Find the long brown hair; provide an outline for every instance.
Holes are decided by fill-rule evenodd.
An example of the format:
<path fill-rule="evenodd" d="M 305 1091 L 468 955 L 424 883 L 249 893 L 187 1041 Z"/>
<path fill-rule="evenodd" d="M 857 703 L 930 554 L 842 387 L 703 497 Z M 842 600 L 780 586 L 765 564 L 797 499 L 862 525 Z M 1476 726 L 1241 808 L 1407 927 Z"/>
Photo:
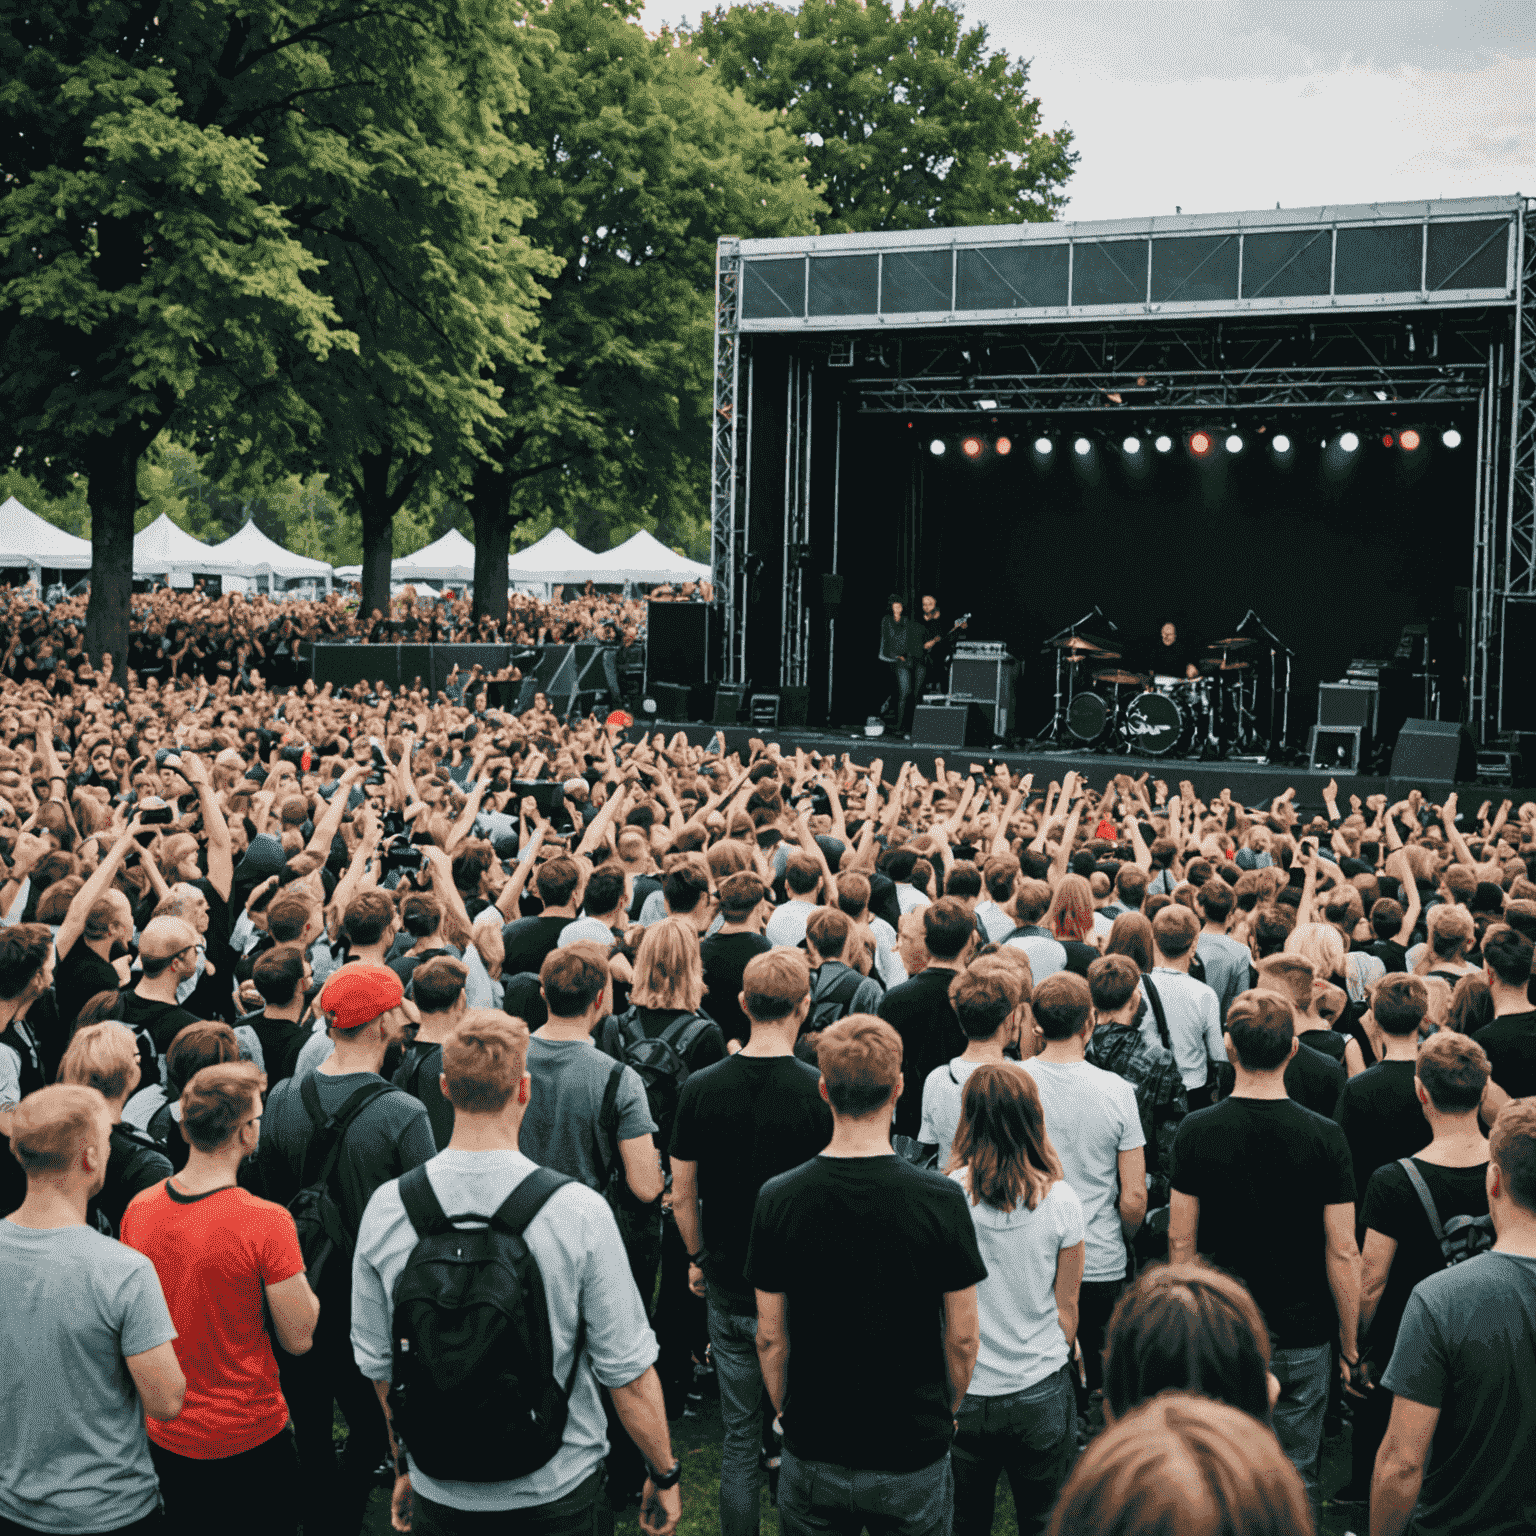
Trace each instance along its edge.
<path fill-rule="evenodd" d="M 962 1093 L 961 1117 L 953 1145 L 949 1171 L 965 1166 L 969 1171 L 971 1200 L 1011 1213 L 1021 1200 L 1029 1211 L 1036 1209 L 1054 1182 L 1063 1178 L 1062 1166 L 1047 1133 L 1038 1089 L 1028 1072 L 1011 1065 L 982 1065 L 969 1076 Z"/>

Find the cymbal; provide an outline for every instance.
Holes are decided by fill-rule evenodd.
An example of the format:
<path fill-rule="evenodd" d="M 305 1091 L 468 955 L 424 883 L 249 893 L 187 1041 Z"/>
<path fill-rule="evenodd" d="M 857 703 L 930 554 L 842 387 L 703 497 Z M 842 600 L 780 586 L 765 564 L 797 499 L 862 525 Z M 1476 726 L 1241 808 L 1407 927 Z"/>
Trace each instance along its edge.
<path fill-rule="evenodd" d="M 1252 637 L 1244 636 L 1233 636 L 1216 641 L 1207 645 L 1206 650 L 1210 652 L 1221 650 L 1233 650 L 1245 648 L 1257 643 Z"/>
<path fill-rule="evenodd" d="M 1122 669 L 1097 670 L 1093 675 L 1095 681 L 1109 684 L 1133 686 L 1145 685 L 1146 675 Z"/>
<path fill-rule="evenodd" d="M 1086 636 L 1069 635 L 1046 643 L 1048 648 L 1052 648 L 1093 654 L 1104 656 L 1118 657 L 1120 653 L 1112 649 L 1107 642 Z"/>
<path fill-rule="evenodd" d="M 1210 672 L 1232 672 L 1244 669 L 1252 665 L 1247 661 L 1219 661 L 1213 658 L 1205 658 L 1198 663 L 1203 670 Z"/>

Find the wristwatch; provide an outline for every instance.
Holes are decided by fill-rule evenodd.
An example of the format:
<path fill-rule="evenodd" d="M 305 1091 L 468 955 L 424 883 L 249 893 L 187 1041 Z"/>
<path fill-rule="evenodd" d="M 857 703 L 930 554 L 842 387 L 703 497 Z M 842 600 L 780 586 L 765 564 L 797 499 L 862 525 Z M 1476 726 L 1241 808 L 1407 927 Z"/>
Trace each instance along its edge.
<path fill-rule="evenodd" d="M 677 1486 L 681 1478 L 681 1462 L 675 1458 L 670 1468 L 665 1472 L 659 1472 L 647 1462 L 647 1471 L 653 1486 L 658 1491 L 667 1491 Z"/>

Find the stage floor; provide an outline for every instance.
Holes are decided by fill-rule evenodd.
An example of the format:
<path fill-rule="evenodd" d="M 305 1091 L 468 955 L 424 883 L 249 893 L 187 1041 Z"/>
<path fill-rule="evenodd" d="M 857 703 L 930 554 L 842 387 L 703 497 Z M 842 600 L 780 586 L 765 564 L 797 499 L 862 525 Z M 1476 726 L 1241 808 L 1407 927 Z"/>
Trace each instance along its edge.
<path fill-rule="evenodd" d="M 859 765 L 883 758 L 888 781 L 894 777 L 892 767 L 910 759 L 927 777 L 932 775 L 935 759 L 942 756 L 948 769 L 964 772 L 969 764 L 1006 763 L 1012 773 L 1033 772 L 1038 790 L 1073 769 L 1099 790 L 1115 775 L 1148 773 L 1150 782 L 1162 778 L 1173 792 L 1186 779 L 1207 802 L 1226 787 L 1243 806 L 1263 805 L 1294 786 L 1298 809 L 1321 811 L 1323 790 L 1330 778 L 1338 778 L 1340 809 L 1347 815 L 1349 796 L 1382 793 L 1401 798 L 1412 788 L 1420 788 L 1434 802 L 1456 787 L 1464 808 L 1475 814 L 1482 799 L 1513 798 L 1516 803 L 1535 797 L 1529 789 L 1495 785 L 1401 784 L 1388 778 L 1263 763 L 1139 757 L 1066 750 L 1023 750 L 955 748 L 887 737 L 867 738 L 860 732 L 778 727 L 766 732 L 746 726 L 717 728 L 703 723 L 655 721 L 649 728 L 671 734 L 681 729 L 695 745 L 709 741 L 722 729 L 728 750 L 745 752 L 752 737 L 777 741 L 784 752 L 792 753 L 796 748 L 839 756 L 846 751 Z"/>

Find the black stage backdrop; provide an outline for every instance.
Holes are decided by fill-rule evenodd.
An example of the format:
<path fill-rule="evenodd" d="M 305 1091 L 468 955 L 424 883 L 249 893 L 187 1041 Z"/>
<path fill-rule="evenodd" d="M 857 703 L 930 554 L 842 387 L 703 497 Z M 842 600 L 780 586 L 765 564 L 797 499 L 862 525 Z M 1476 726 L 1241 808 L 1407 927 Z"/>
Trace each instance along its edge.
<path fill-rule="evenodd" d="M 847 579 L 837 625 L 834 720 L 860 722 L 888 693 L 888 676 L 876 661 L 879 622 L 887 592 L 936 594 L 947 617 L 973 611 L 970 638 L 1005 641 L 1022 663 L 1018 725 L 1031 735 L 1049 719 L 1054 669 L 1040 651 L 1043 640 L 1098 604 L 1131 644 L 1145 644 L 1165 618 L 1202 643 L 1231 633 L 1251 608 L 1295 651 L 1291 694 L 1291 742 L 1300 745 L 1316 712 L 1316 683 L 1341 677 L 1351 658 L 1392 656 L 1404 624 L 1452 615 L 1470 579 L 1475 467 L 1472 424 L 1461 422 L 1462 446 L 1445 450 L 1435 422 L 1416 452 L 1383 446 L 1382 433 L 1411 423 L 1360 414 L 1358 451 L 1345 455 L 1322 424 L 1276 416 L 1263 434 L 1245 424 L 1241 454 L 1225 451 L 1226 427 L 1212 427 L 1213 450 L 1197 459 L 1178 436 L 1170 453 L 1155 453 L 1152 433 L 1132 415 L 1094 424 L 1088 456 L 1073 452 L 1074 431 L 1056 428 L 1048 459 L 1033 452 L 1039 429 L 1003 420 L 979 432 L 988 448 L 975 462 L 961 452 L 961 425 L 856 413 L 844 406 L 839 567 Z M 826 625 L 817 618 L 812 680 L 825 698 Z M 1268 444 L 1275 430 L 1289 435 L 1293 452 L 1278 459 Z M 829 516 L 819 507 L 813 537 L 830 549 Z M 1141 437 L 1141 453 L 1127 457 L 1119 444 L 1129 432 Z M 1000 458 L 993 445 L 1003 432 L 1012 438 L 1012 453 Z M 929 451 L 935 435 L 947 442 L 942 458 Z"/>

